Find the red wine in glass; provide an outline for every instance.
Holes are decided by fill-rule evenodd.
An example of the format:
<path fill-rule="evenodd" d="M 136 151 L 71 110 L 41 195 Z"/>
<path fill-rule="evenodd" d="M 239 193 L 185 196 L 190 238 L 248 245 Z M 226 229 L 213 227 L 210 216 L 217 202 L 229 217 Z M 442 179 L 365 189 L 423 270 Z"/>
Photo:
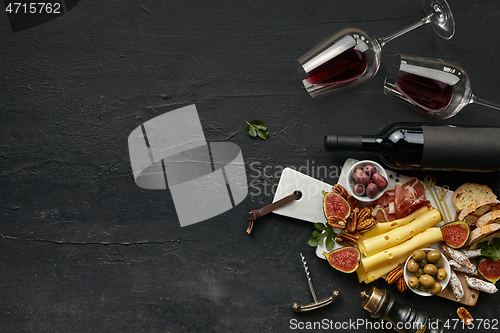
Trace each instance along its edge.
<path fill-rule="evenodd" d="M 398 76 L 396 83 L 396 88 L 407 98 L 422 108 L 432 113 L 443 111 L 449 104 L 453 95 L 453 86 L 438 80 L 410 73 L 406 73 Z"/>
<path fill-rule="evenodd" d="M 333 85 L 341 85 L 350 83 L 360 77 L 365 71 L 367 67 L 367 59 L 365 54 L 357 49 L 353 46 L 336 56 L 310 71 L 307 75 L 309 77 L 305 80 L 311 84 L 326 86 Z"/>
<path fill-rule="evenodd" d="M 345 28 L 322 41 L 298 59 L 298 67 L 303 84 L 310 96 L 314 98 L 354 87 L 367 81 L 376 74 L 380 66 L 382 48 L 388 42 L 414 29 L 426 24 L 430 24 L 438 35 L 445 39 L 450 39 L 454 35 L 455 27 L 453 16 L 446 0 L 424 0 L 424 5 L 426 16 L 413 24 L 394 33 L 381 38 L 376 37 L 358 28 Z"/>
<path fill-rule="evenodd" d="M 466 72 L 459 64 L 441 59 L 417 57 L 399 54 L 395 57 L 388 69 L 384 84 L 384 93 L 394 97 L 412 106 L 413 109 L 425 115 L 438 119 L 446 119 L 452 117 L 468 104 L 474 103 L 500 110 L 500 105 L 477 97 L 472 92 L 470 81 Z"/>

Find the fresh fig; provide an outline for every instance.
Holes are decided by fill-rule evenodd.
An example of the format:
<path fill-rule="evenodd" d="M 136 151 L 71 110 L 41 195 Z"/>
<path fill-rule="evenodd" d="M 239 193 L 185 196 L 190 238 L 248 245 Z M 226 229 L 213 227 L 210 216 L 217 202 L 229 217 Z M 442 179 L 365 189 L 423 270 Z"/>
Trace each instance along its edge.
<path fill-rule="evenodd" d="M 464 221 L 453 221 L 455 222 L 450 222 L 446 224 L 441 227 L 441 231 L 443 236 L 443 240 L 449 247 L 457 249 L 465 245 L 469 237 L 470 231 L 468 224 Z"/>
<path fill-rule="evenodd" d="M 351 212 L 350 206 L 344 198 L 337 194 L 333 192 L 329 192 L 321 191 L 324 196 L 323 201 L 323 206 L 325 217 L 327 218 L 331 216 L 335 216 L 340 217 L 346 219 L 348 218 Z"/>
<path fill-rule="evenodd" d="M 494 284 L 500 279 L 500 260 L 496 261 L 496 262 L 491 258 L 486 258 L 479 263 L 478 268 L 478 272 L 487 280 Z"/>
<path fill-rule="evenodd" d="M 323 252 L 323 254 L 327 259 L 330 265 L 336 269 L 342 272 L 347 273 L 351 273 L 357 270 L 360 263 L 361 255 L 358 249 L 354 247 L 347 246 L 339 248 L 329 253 Z"/>

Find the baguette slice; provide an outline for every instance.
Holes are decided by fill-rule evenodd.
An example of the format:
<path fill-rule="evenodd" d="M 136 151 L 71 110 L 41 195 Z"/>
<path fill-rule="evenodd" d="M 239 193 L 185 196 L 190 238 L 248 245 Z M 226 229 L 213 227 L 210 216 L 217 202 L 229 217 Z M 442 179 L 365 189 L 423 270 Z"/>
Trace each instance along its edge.
<path fill-rule="evenodd" d="M 482 227 L 493 223 L 500 223 L 500 210 L 494 210 L 481 216 L 476 222 L 476 226 L 478 227 Z"/>
<path fill-rule="evenodd" d="M 473 183 L 466 183 L 457 188 L 452 197 L 452 202 L 454 207 L 457 212 L 459 212 L 475 203 L 475 202 L 484 198 L 492 198 L 496 199 L 497 197 L 493 192 L 490 187 L 481 184 Z"/>
<path fill-rule="evenodd" d="M 460 211 L 459 220 L 465 220 L 470 225 L 474 225 L 477 219 L 488 212 L 492 210 L 500 209 L 500 201 L 494 198 L 484 198 L 477 201 L 471 205 L 465 208 Z"/>
<path fill-rule="evenodd" d="M 500 223 L 492 223 L 494 224 L 489 224 L 482 227 L 478 227 L 471 232 L 466 246 L 470 246 L 470 249 L 477 249 L 477 243 L 484 241 L 489 241 L 496 237 L 500 238 Z"/>

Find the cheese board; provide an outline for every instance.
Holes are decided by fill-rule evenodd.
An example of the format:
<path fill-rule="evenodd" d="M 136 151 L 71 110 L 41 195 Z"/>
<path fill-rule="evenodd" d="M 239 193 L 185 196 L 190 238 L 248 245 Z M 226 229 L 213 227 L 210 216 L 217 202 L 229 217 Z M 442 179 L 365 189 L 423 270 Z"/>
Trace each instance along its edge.
<path fill-rule="evenodd" d="M 273 203 L 297 191 L 301 192 L 300 198 L 288 204 L 273 211 L 276 214 L 293 218 L 313 223 L 321 223 L 326 224 L 327 220 L 323 212 L 323 196 L 322 191 L 331 192 L 334 184 L 330 184 L 304 174 L 291 168 L 285 168 L 282 173 L 274 196 Z M 452 199 L 454 191 L 449 190 L 446 186 L 440 187 L 435 185 L 435 180 L 429 184 L 426 178 L 425 197 L 430 201 L 432 206 L 436 208 L 451 221 L 456 218 L 456 214 L 453 208 Z M 439 292 L 438 296 L 463 304 L 471 306 L 475 305 L 479 295 L 479 291 L 464 287 L 464 297 L 457 301 L 450 287 L 448 287 Z M 388 185 L 388 189 L 394 188 L 398 183 L 402 184 L 411 179 L 411 177 L 386 169 Z M 343 186 L 347 186 L 347 171 L 359 160 L 353 159 L 347 159 L 342 167 L 337 183 Z M 318 258 L 325 260 L 324 252 L 328 252 L 323 241 L 316 247 L 315 252 Z M 463 286 L 468 286 L 465 278 L 465 274 L 458 272 L 457 274 Z M 343 247 L 335 242 L 333 250 Z M 435 243 L 429 247 L 439 249 L 439 245 Z M 437 227 L 441 226 L 444 222 L 440 222 Z M 340 233 L 340 229 L 335 231 Z"/>

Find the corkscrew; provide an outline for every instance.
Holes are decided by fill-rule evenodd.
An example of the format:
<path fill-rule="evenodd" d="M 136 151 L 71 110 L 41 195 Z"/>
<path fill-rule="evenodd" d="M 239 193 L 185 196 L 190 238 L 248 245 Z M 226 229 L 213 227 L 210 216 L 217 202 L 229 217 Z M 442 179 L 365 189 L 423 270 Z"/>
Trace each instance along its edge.
<path fill-rule="evenodd" d="M 297 312 L 306 312 L 314 310 L 323 307 L 332 303 L 340 296 L 340 292 L 337 290 L 333 290 L 332 295 L 324 299 L 318 301 L 312 282 L 306 260 L 304 256 L 300 253 L 301 258 L 305 272 L 307 277 L 308 283 L 314 302 L 306 305 L 301 305 L 297 302 L 294 302 L 292 305 L 293 310 Z"/>

